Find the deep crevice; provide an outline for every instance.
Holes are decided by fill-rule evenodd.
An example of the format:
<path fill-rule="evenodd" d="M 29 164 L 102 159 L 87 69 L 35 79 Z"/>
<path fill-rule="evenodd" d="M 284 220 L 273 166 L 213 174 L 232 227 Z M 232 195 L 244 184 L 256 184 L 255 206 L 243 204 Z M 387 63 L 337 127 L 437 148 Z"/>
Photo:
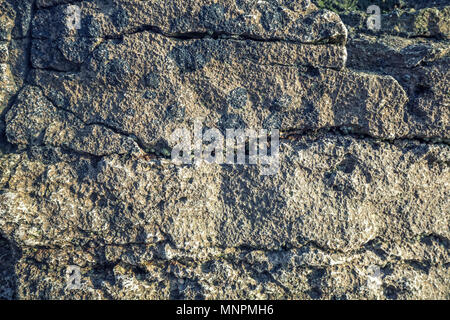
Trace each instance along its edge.
<path fill-rule="evenodd" d="M 247 41 L 277 43 L 281 42 L 291 44 L 318 45 L 335 45 L 342 46 L 346 43 L 347 39 L 344 39 L 340 36 L 333 38 L 324 38 L 309 42 L 297 40 L 287 39 L 277 37 L 269 38 L 260 37 L 244 33 L 240 34 L 235 34 L 224 31 L 188 32 L 178 33 L 170 33 L 163 31 L 160 27 L 152 25 L 144 25 L 119 34 L 104 35 L 99 37 L 82 37 L 85 38 L 102 38 L 106 40 L 122 40 L 126 36 L 147 32 L 182 41 L 199 40 L 207 39 L 214 40 L 224 40 Z M 33 39 L 46 40 L 54 40 L 54 39 L 42 37 L 33 37 Z"/>

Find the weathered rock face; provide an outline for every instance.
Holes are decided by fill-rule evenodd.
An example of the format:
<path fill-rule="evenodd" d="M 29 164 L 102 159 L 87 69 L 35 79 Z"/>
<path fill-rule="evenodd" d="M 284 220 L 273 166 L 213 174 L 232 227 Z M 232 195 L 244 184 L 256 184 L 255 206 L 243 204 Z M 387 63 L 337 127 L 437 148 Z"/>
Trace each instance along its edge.
<path fill-rule="evenodd" d="M 343 16 L 347 28 L 336 13 L 319 9 L 308 0 L 252 1 L 233 0 L 159 1 L 120 1 L 0 0 L 0 63 L 2 67 L 0 95 L 2 143 L 0 165 L 0 298 L 173 299 L 301 298 L 310 299 L 450 299 L 449 242 L 450 182 L 449 115 L 449 5 L 385 16 L 379 34 L 366 30 L 364 13 Z M 176 128 L 193 128 L 197 119 L 207 128 L 279 129 L 282 133 L 278 174 L 262 176 L 260 165 L 175 165 L 170 159 L 171 135 Z M 73 264 L 81 268 L 81 288 L 68 288 L 66 269 Z"/>

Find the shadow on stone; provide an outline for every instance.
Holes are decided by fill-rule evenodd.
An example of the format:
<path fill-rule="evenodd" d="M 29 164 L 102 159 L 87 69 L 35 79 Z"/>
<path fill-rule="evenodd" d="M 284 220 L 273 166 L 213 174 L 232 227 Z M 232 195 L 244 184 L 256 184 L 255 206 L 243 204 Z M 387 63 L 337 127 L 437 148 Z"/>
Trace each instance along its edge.
<path fill-rule="evenodd" d="M 16 299 L 17 285 L 17 279 L 14 267 L 16 261 L 17 255 L 10 242 L 1 235 L 0 236 L 0 300 L 11 300 Z"/>

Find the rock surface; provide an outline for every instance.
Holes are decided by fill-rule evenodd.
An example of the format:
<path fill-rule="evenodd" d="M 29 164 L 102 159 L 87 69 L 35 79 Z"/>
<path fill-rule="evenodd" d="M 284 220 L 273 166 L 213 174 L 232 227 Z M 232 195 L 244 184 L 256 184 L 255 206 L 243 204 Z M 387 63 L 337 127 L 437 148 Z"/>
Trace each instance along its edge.
<path fill-rule="evenodd" d="M 384 15 L 380 32 L 366 30 L 367 14 L 358 12 L 342 15 L 319 9 L 309 0 L 250 1 L 236 0 L 140 1 L 0 0 L 0 284 L 0 298 L 41 299 L 450 299 L 449 241 L 450 233 L 449 38 L 450 2 L 403 9 Z M 281 130 L 280 167 L 277 175 L 261 176 L 261 165 L 176 165 L 170 160 L 171 134 L 177 128 L 193 129 L 197 120 L 208 128 L 257 128 Z M 66 275 L 69 266 L 81 267 L 81 288 L 69 289 Z"/>

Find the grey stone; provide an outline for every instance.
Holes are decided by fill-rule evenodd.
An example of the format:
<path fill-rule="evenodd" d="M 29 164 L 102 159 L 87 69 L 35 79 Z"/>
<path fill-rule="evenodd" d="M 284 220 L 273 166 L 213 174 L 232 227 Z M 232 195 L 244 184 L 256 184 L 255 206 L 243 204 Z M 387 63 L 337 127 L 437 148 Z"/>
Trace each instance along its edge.
<path fill-rule="evenodd" d="M 441 1 L 419 2 L 383 16 L 383 27 L 378 34 L 365 29 L 366 13 L 358 12 L 342 16 L 345 26 L 337 14 L 319 9 L 308 0 L 251 1 L 233 0 L 134 1 L 0 0 L 0 299 L 446 299 L 450 298 L 449 241 L 450 194 L 449 93 L 448 6 Z M 264 165 L 175 164 L 171 160 L 171 135 L 176 128 L 192 129 L 197 120 L 206 128 L 279 129 L 281 137 L 279 170 L 274 176 L 261 175 Z M 66 271 L 73 265 L 81 267 L 81 289 L 67 289 Z M 68 28 L 67 6 L 76 4 L 81 10 L 81 29 Z"/>

